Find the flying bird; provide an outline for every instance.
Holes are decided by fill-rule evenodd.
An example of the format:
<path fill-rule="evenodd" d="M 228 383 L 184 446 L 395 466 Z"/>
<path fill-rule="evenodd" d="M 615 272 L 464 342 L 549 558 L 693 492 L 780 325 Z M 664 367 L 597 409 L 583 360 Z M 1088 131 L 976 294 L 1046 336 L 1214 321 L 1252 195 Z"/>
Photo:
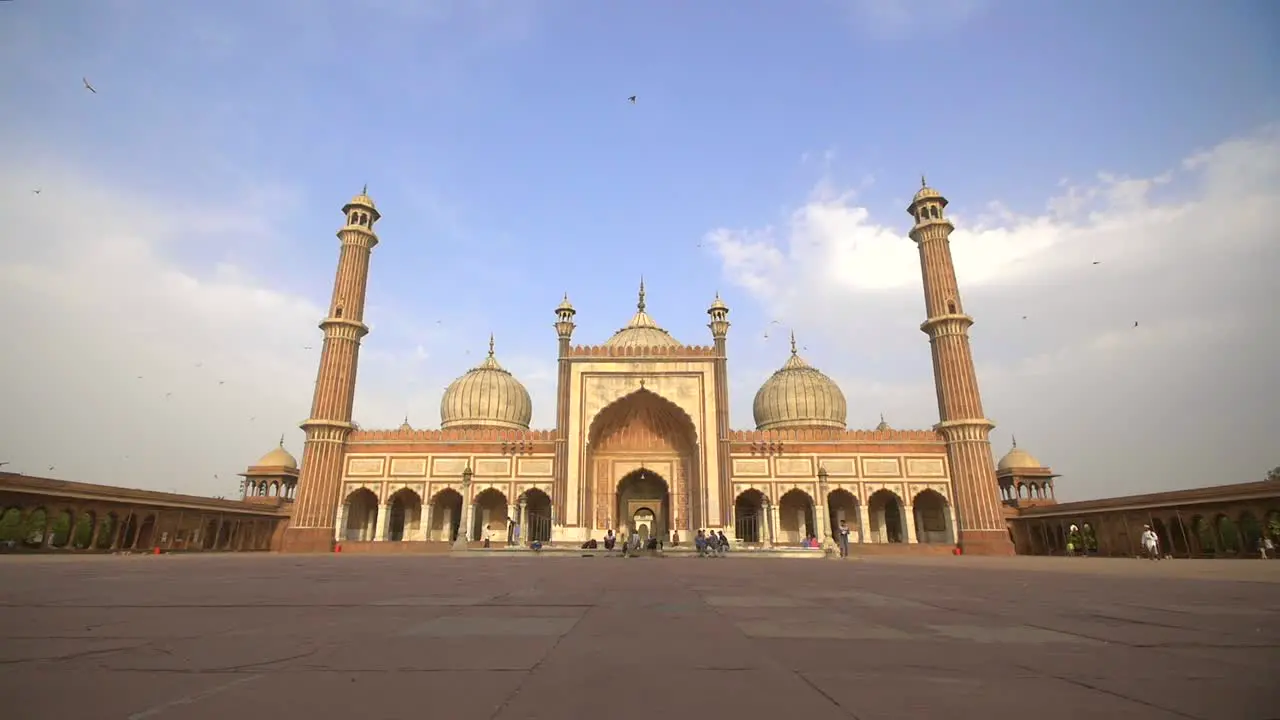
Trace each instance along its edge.
<path fill-rule="evenodd" d="M 304 346 L 303 349 L 309 351 L 313 349 L 313 347 L 311 346 Z"/>
<path fill-rule="evenodd" d="M 172 395 L 172 392 L 167 392 L 164 397 L 167 399 L 168 398 Z"/>
<path fill-rule="evenodd" d="M 638 96 L 633 95 L 628 98 L 629 102 L 634 105 L 636 103 L 637 97 Z"/>
<path fill-rule="evenodd" d="M 93 94 L 97 94 L 96 89 L 88 82 L 87 78 L 81 77 L 85 88 Z"/>
<path fill-rule="evenodd" d="M 1135 321 L 1133 325 L 1134 328 L 1136 328 L 1139 326 L 1139 322 L 1137 321 Z"/>
<path fill-rule="evenodd" d="M 1097 265 L 1101 264 L 1101 261 L 1093 261 L 1092 263 L 1093 265 Z"/>
<path fill-rule="evenodd" d="M 218 383 L 219 386 L 223 385 L 226 382 L 221 380 Z"/>
<path fill-rule="evenodd" d="M 41 193 L 41 189 L 39 188 L 37 188 L 32 190 L 33 193 L 38 195 Z"/>
<path fill-rule="evenodd" d="M 52 465 L 48 467 L 48 471 L 50 472 L 54 471 L 55 467 L 55 466 Z"/>

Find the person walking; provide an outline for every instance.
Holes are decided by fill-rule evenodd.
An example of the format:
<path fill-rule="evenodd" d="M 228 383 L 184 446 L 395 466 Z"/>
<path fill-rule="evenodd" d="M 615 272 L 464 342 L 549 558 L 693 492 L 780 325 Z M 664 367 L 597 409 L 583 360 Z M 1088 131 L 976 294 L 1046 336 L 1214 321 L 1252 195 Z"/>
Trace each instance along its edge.
<path fill-rule="evenodd" d="M 839 542 L 840 558 L 846 558 L 849 556 L 850 530 L 846 520 L 842 519 L 839 524 L 839 530 L 838 534 Z"/>

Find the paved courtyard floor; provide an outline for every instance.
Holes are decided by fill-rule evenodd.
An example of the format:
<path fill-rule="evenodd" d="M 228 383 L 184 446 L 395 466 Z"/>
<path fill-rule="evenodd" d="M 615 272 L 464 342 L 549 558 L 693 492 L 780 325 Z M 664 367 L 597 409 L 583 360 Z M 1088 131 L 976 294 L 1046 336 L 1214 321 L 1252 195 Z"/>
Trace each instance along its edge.
<path fill-rule="evenodd" d="M 1280 561 L 1148 561 L 1088 558 L 933 558 L 836 561 L 509 557 L 293 556 L 262 555 L 97 557 L 0 557 L 0 695 L 4 716 L 20 719 L 359 718 L 681 720 L 968 718 L 1273 720 L 1280 717 Z"/>

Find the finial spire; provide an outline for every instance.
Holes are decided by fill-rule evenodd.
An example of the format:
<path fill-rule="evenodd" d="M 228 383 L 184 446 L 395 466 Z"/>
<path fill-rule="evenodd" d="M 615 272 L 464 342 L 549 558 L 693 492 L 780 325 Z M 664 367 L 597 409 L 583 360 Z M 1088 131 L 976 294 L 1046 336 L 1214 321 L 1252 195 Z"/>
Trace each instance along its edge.
<path fill-rule="evenodd" d="M 1012 448 L 1015 449 L 1017 448 L 1016 435 L 1011 435 L 1012 441 Z"/>
<path fill-rule="evenodd" d="M 404 417 L 403 424 L 408 425 L 409 423 L 408 417 L 407 413 Z"/>
<path fill-rule="evenodd" d="M 639 312 L 644 312 L 646 307 L 645 298 L 645 288 L 643 276 L 641 276 L 639 287 L 638 299 L 638 303 L 637 307 Z"/>
<path fill-rule="evenodd" d="M 797 351 L 795 334 L 793 329 L 790 333 L 790 338 L 791 354 L 796 357 Z"/>
<path fill-rule="evenodd" d="M 922 172 L 921 179 L 921 187 L 926 189 L 927 185 L 926 178 L 924 174 Z"/>
<path fill-rule="evenodd" d="M 881 412 L 880 415 L 880 420 L 881 424 L 885 424 L 886 422 L 885 417 L 883 412 Z"/>
<path fill-rule="evenodd" d="M 283 444 L 284 436 L 283 433 L 280 438 L 279 445 L 282 449 L 283 448 Z"/>
<path fill-rule="evenodd" d="M 489 340 L 489 346 L 488 357 L 493 358 L 495 354 L 495 349 L 494 334 L 491 332 Z"/>
<path fill-rule="evenodd" d="M 361 195 L 367 195 L 367 183 L 365 183 L 362 187 Z"/>

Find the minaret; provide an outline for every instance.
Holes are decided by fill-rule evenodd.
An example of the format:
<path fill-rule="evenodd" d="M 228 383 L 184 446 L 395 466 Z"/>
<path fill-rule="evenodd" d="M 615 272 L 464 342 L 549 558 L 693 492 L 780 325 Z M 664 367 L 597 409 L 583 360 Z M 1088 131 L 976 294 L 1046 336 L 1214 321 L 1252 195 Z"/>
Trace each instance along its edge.
<path fill-rule="evenodd" d="M 922 177 L 922 186 L 907 209 L 916 221 L 908 236 L 919 246 L 927 319 L 920 327 L 930 338 L 940 421 L 934 428 L 946 438 L 958 525 L 958 542 L 965 553 L 987 555 L 1012 555 L 1014 550 L 1003 515 L 989 435 L 994 424 L 984 417 L 968 335 L 973 319 L 963 313 L 948 237 L 955 228 L 943 213 L 948 200 L 927 185 Z"/>
<path fill-rule="evenodd" d="M 360 341 L 369 332 L 363 318 L 371 250 L 379 242 L 373 228 L 380 216 L 366 188 L 342 208 L 347 223 L 336 233 L 341 245 L 329 314 L 320 324 L 324 338 L 310 418 L 301 424 L 306 436 L 297 496 L 289 526 L 283 538 L 282 550 L 286 552 L 330 552 L 335 540 L 335 522 L 339 505 L 346 439 L 353 428 L 351 424 Z"/>
<path fill-rule="evenodd" d="M 558 369 L 555 453 L 552 497 L 554 510 L 556 517 L 564 517 L 563 498 L 567 497 L 568 483 L 567 473 L 568 465 L 568 441 L 570 406 L 569 398 L 571 385 L 571 369 L 569 360 L 572 335 L 576 326 L 573 320 L 576 312 L 566 293 L 555 311 L 557 321 L 554 325 L 558 336 L 559 358 Z"/>
<path fill-rule="evenodd" d="M 707 312 L 710 318 L 708 326 L 712 333 L 715 356 L 714 365 L 714 398 L 716 406 L 716 416 L 719 465 L 718 469 L 719 497 L 726 499 L 732 498 L 730 456 L 730 425 L 726 338 L 730 323 L 727 318 L 730 310 L 717 293 Z M 733 507 L 731 501 L 721 501 L 722 518 L 716 519 L 721 527 L 731 527 Z"/>

